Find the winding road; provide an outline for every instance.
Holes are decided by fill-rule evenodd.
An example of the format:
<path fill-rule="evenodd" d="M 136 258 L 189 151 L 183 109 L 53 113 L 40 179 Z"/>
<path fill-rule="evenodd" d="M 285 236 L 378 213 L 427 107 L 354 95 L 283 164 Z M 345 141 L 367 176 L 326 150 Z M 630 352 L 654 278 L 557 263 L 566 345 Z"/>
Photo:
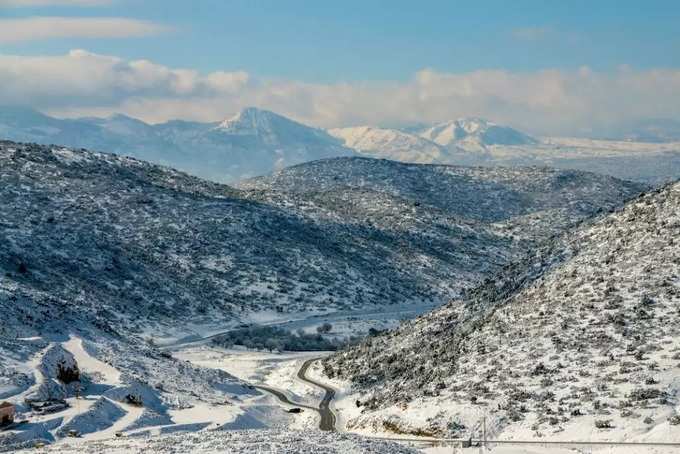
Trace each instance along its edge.
<path fill-rule="evenodd" d="M 305 361 L 296 376 L 301 380 L 312 385 L 324 390 L 325 393 L 319 405 L 318 411 L 321 417 L 319 426 L 320 430 L 329 431 L 336 431 L 336 417 L 330 407 L 332 401 L 335 396 L 335 390 L 324 384 L 318 382 L 307 377 L 306 374 L 308 369 L 312 363 L 321 358 L 315 358 Z"/>
<path fill-rule="evenodd" d="M 331 408 L 331 403 L 335 395 L 335 390 L 323 384 L 309 378 L 306 375 L 309 368 L 313 362 L 322 358 L 313 358 L 305 361 L 298 371 L 297 376 L 300 380 L 318 388 L 322 389 L 325 393 L 320 403 L 318 408 L 292 401 L 287 397 L 283 391 L 264 385 L 251 385 L 255 388 L 271 394 L 285 404 L 308 409 L 318 412 L 320 417 L 319 429 L 325 431 L 336 431 L 336 417 Z"/>
<path fill-rule="evenodd" d="M 287 397 L 284 391 L 264 385 L 258 384 L 249 384 L 254 388 L 267 392 L 275 397 L 284 404 L 308 409 L 319 413 L 320 417 L 319 429 L 325 431 L 337 431 L 336 425 L 337 419 L 331 408 L 331 403 L 335 396 L 335 390 L 324 384 L 311 379 L 306 376 L 308 370 L 312 363 L 322 358 L 316 357 L 305 361 L 297 372 L 298 379 L 324 391 L 324 395 L 320 403 L 318 408 L 292 401 Z M 167 350 L 172 349 L 205 343 L 226 333 L 237 329 L 226 330 L 226 331 L 199 339 L 181 340 L 168 344 L 158 346 L 158 348 Z"/>

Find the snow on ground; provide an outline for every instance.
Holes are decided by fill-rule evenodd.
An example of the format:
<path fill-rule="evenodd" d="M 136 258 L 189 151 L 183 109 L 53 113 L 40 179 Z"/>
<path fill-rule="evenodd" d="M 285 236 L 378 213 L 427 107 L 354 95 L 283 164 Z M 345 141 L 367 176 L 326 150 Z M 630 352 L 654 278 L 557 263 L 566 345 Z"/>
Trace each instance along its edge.
<path fill-rule="evenodd" d="M 165 434 L 180 431 L 199 431 L 207 429 L 248 429 L 290 426 L 294 416 L 288 414 L 271 395 L 265 394 L 228 395 L 224 402 L 206 402 L 199 400 L 188 402 L 178 402 L 174 407 L 165 403 L 158 391 L 143 383 L 132 380 L 129 375 L 89 353 L 98 351 L 95 347 L 88 348 L 88 343 L 75 336 L 70 336 L 67 341 L 52 341 L 24 364 L 34 377 L 33 384 L 21 392 L 6 398 L 16 404 L 19 414 L 18 420 L 28 421 L 14 429 L 0 434 L 0 450 L 9 448 L 19 442 L 31 444 L 38 440 L 53 443 L 82 443 L 114 437 L 118 434 L 129 435 L 142 435 Z M 47 382 L 54 384 L 54 389 L 67 394 L 65 401 L 68 407 L 52 413 L 41 414 L 30 409 L 24 402 L 25 397 L 43 393 Z M 81 385 L 77 386 L 59 384 L 55 376 L 56 364 L 65 360 L 73 362 L 81 376 Z M 140 396 L 143 405 L 132 405 L 126 400 L 129 395 Z M 67 437 L 72 430 L 79 434 L 78 439 Z"/>
<path fill-rule="evenodd" d="M 306 359 L 325 356 L 328 352 L 266 352 L 235 348 L 231 349 L 203 345 L 186 347 L 174 353 L 175 358 L 188 361 L 198 366 L 223 370 L 236 377 L 254 385 L 263 385 L 280 391 L 288 397 L 291 401 L 305 405 L 316 407 L 322 397 L 323 393 L 320 389 L 302 381 L 297 378 L 297 373 Z M 287 424 L 291 427 L 298 428 L 315 428 L 318 423 L 318 414 L 312 411 L 304 410 L 301 414 L 293 415 Z M 292 407 L 279 401 L 273 397 L 267 397 L 267 404 L 278 406 L 286 410 Z M 254 401 L 260 402 L 261 398 Z"/>
<path fill-rule="evenodd" d="M 213 337 L 234 330 L 241 329 L 245 326 L 258 325 L 276 327 L 292 331 L 302 330 L 306 333 L 316 333 L 316 328 L 325 323 L 330 323 L 333 327 L 328 336 L 340 340 L 358 336 L 364 337 L 371 328 L 380 330 L 396 328 L 403 320 L 410 319 L 434 309 L 436 305 L 421 302 L 384 305 L 371 305 L 365 308 L 349 310 L 310 310 L 286 314 L 267 310 L 242 314 L 239 321 L 213 321 L 207 324 L 194 324 L 188 323 L 172 329 L 165 329 L 161 332 L 155 331 L 147 331 L 144 336 L 163 348 L 169 348 L 175 345 L 194 346 L 209 344 Z"/>
<path fill-rule="evenodd" d="M 70 454 L 89 454 L 184 453 L 213 454 L 222 453 L 294 454 L 305 453 L 333 454 L 360 453 L 374 453 L 409 454 L 419 452 L 414 449 L 388 441 L 372 440 L 348 434 L 340 434 L 316 431 L 280 431 L 258 430 L 256 431 L 211 431 L 198 434 L 178 434 L 169 436 L 124 438 L 82 443 L 70 443 L 44 449 L 39 452 Z M 37 452 L 33 449 L 19 452 L 28 453 Z"/>
<path fill-rule="evenodd" d="M 82 339 L 71 335 L 69 340 L 61 344 L 63 348 L 70 352 L 74 357 L 81 371 L 100 378 L 102 382 L 111 385 L 121 385 L 120 375 L 122 374 L 116 369 L 110 365 L 91 356 L 84 348 Z"/>

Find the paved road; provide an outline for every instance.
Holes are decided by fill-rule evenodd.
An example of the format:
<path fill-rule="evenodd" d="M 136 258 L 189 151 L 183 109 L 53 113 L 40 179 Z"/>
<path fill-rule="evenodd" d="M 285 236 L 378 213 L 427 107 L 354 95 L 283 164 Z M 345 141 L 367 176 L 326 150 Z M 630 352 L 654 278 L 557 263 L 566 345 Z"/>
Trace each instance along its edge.
<path fill-rule="evenodd" d="M 300 380 L 322 389 L 325 393 L 318 408 L 309 406 L 291 401 L 281 390 L 263 385 L 252 385 L 253 387 L 269 393 L 273 395 L 282 402 L 286 404 L 317 411 L 320 415 L 320 422 L 319 426 L 320 430 L 329 431 L 336 431 L 336 417 L 330 407 L 332 401 L 335 396 L 335 390 L 306 376 L 307 370 L 313 362 L 321 358 L 317 357 L 306 360 L 298 371 L 297 376 Z M 158 347 L 164 349 L 175 349 L 183 346 L 194 345 L 207 342 L 230 331 L 238 329 L 238 328 L 226 331 L 199 339 L 179 341 Z"/>
<path fill-rule="evenodd" d="M 306 375 L 308 369 L 312 363 L 321 358 L 313 358 L 306 361 L 299 370 L 297 375 L 299 379 L 325 391 L 325 395 L 320 403 L 318 411 L 319 411 L 321 418 L 319 428 L 325 431 L 336 431 L 336 417 L 330 407 L 331 402 L 335 396 L 335 390 L 323 384 L 309 378 Z"/>
<path fill-rule="evenodd" d="M 319 413 L 319 409 L 315 407 L 293 401 L 288 398 L 283 391 L 268 386 L 262 385 L 252 385 L 254 388 L 262 390 L 275 396 L 279 400 L 284 403 L 296 407 L 305 408 Z"/>
<path fill-rule="evenodd" d="M 323 384 L 308 378 L 306 375 L 308 369 L 312 363 L 321 358 L 313 358 L 304 362 L 300 369 L 298 370 L 297 377 L 301 380 L 325 391 L 324 396 L 318 408 L 292 401 L 288 397 L 284 392 L 278 389 L 263 385 L 252 385 L 254 388 L 262 390 L 275 396 L 279 400 L 285 404 L 303 408 L 318 412 L 321 418 L 319 425 L 320 430 L 329 431 L 336 431 L 336 416 L 330 408 L 330 405 L 335 395 L 335 390 Z"/>

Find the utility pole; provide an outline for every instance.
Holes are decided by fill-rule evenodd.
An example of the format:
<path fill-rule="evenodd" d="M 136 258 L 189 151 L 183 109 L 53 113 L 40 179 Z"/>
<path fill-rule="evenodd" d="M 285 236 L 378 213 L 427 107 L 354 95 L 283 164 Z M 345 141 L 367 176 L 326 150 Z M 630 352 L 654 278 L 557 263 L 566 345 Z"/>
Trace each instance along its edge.
<path fill-rule="evenodd" d="M 483 418 L 483 422 L 482 429 L 483 429 L 482 436 L 482 440 L 483 452 L 486 452 L 487 443 L 486 442 L 486 416 L 485 414 Z"/>

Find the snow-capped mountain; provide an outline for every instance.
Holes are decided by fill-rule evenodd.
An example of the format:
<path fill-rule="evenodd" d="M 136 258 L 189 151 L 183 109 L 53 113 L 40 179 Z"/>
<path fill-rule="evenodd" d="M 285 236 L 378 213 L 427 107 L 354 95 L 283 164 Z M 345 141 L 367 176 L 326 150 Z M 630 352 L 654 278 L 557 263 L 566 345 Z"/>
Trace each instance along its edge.
<path fill-rule="evenodd" d="M 450 151 L 445 147 L 416 135 L 393 129 L 380 128 L 367 126 L 358 127 L 330 129 L 328 132 L 344 142 L 345 146 L 355 149 L 367 156 L 395 160 L 404 162 L 425 163 L 443 163 L 450 162 Z"/>
<path fill-rule="evenodd" d="M 563 138 L 543 138 L 539 140 L 511 128 L 498 125 L 482 119 L 462 119 L 427 127 L 417 127 L 401 130 L 367 127 L 331 129 L 330 133 L 344 141 L 345 145 L 357 149 L 362 155 L 409 162 L 483 166 L 546 166 L 564 169 L 591 171 L 620 178 L 658 185 L 680 178 L 680 143 L 648 140 L 644 142 Z"/>
<path fill-rule="evenodd" d="M 323 130 L 306 126 L 271 112 L 254 108 L 246 108 L 233 117 L 219 123 L 207 123 L 174 121 L 153 125 L 122 115 L 115 115 L 105 118 L 56 119 L 32 110 L 19 108 L 1 108 L 0 113 L 0 138 L 45 144 L 56 144 L 122 154 L 177 168 L 214 181 L 226 182 L 268 173 L 279 168 L 321 158 L 353 155 L 353 152 Z"/>
<path fill-rule="evenodd" d="M 535 138 L 507 126 L 503 126 L 480 118 L 463 118 L 453 121 L 449 121 L 432 126 L 419 132 L 419 136 L 445 147 L 459 147 L 469 150 L 483 149 L 488 146 L 499 145 L 529 145 L 539 143 Z"/>
<path fill-rule="evenodd" d="M 324 362 L 325 375 L 335 379 L 347 397 L 341 406 L 349 428 L 427 434 L 465 434 L 478 431 L 484 416 L 491 438 L 522 439 L 541 437 L 552 440 L 679 441 L 677 399 L 680 389 L 676 374 L 680 352 L 680 319 L 677 315 L 680 303 L 680 182 L 638 197 L 618 211 L 589 222 L 565 236 L 552 241 L 459 299 L 418 319 L 403 324 L 398 330 L 370 338 L 359 346 L 337 354 Z"/>
<path fill-rule="evenodd" d="M 680 177 L 680 142 L 659 143 L 561 138 L 544 138 L 537 140 L 522 132 L 481 119 L 462 119 L 433 126 L 408 128 L 402 130 L 372 127 L 340 128 L 327 131 L 306 126 L 270 112 L 250 107 L 225 121 L 205 123 L 175 120 L 153 125 L 120 114 L 104 118 L 56 119 L 29 109 L 4 107 L 0 111 L 0 138 L 44 144 L 59 144 L 127 155 L 176 168 L 213 181 L 230 182 L 268 173 L 283 167 L 322 158 L 358 155 L 408 162 L 465 165 L 502 166 L 547 166 L 565 169 L 585 170 L 652 184 L 660 184 Z M 671 122 L 665 122 L 664 137 L 672 137 Z M 643 130 L 659 132 L 658 123 Z"/>
<path fill-rule="evenodd" d="M 406 162 L 429 163 L 442 163 L 463 165 L 478 163 L 484 159 L 487 148 L 500 145 L 533 145 L 538 144 L 537 140 L 510 127 L 498 125 L 483 119 L 475 118 L 464 118 L 427 127 L 402 130 L 372 127 L 368 126 L 331 129 L 330 134 L 344 141 L 345 145 L 355 149 L 368 156 L 391 159 Z"/>

